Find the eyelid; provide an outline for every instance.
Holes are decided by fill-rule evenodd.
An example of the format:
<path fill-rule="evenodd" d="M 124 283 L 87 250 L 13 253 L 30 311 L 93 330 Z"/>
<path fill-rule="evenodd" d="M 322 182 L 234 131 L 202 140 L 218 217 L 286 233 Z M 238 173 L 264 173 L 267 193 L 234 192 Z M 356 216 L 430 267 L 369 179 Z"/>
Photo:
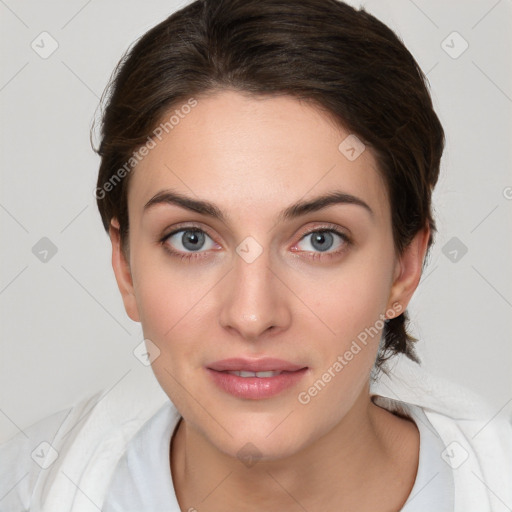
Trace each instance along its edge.
<path fill-rule="evenodd" d="M 309 254 L 312 256 L 316 256 L 333 257 L 340 254 L 346 250 L 349 246 L 353 245 L 353 241 L 351 235 L 347 234 L 345 230 L 336 225 L 328 224 L 324 224 L 324 225 L 311 228 L 303 233 L 290 249 L 293 253 L 302 253 Z M 323 252 L 309 251 L 298 248 L 298 245 L 308 236 L 320 232 L 327 232 L 332 233 L 336 236 L 341 239 L 341 248 L 333 251 L 328 250 Z"/>
<path fill-rule="evenodd" d="M 184 222 L 174 226 L 169 232 L 158 237 L 158 243 L 168 255 L 174 258 L 178 258 L 183 261 L 186 262 L 200 261 L 208 256 L 208 254 L 212 249 L 205 251 L 183 251 L 175 249 L 168 242 L 169 239 L 180 232 L 195 231 L 200 231 L 210 238 L 213 244 L 219 245 L 211 235 L 209 234 L 207 229 L 192 222 Z"/>
<path fill-rule="evenodd" d="M 204 232 L 213 240 L 216 238 L 210 233 L 208 228 L 201 224 L 192 221 L 190 222 L 183 222 L 173 226 L 172 230 L 166 232 L 158 238 L 161 240 L 166 239 L 180 231 L 185 231 L 188 229 L 196 229 Z M 321 223 L 321 225 L 305 229 L 300 236 L 300 241 L 305 236 L 312 233 L 323 230 L 327 231 L 331 230 L 336 232 L 350 240 L 352 236 L 348 233 L 346 233 L 347 230 L 335 224 L 329 223 Z"/>
<path fill-rule="evenodd" d="M 165 230 L 163 234 L 158 238 L 162 241 L 167 239 L 178 232 L 190 230 L 196 230 L 201 231 L 208 235 L 213 241 L 215 239 L 210 233 L 208 228 L 206 228 L 202 225 L 197 224 L 193 222 L 184 222 L 173 226 L 171 230 L 167 231 Z"/>
<path fill-rule="evenodd" d="M 350 239 L 350 235 L 345 231 L 349 231 L 335 224 L 327 223 L 321 223 L 321 225 L 306 229 L 301 236 L 302 237 L 315 232 L 320 231 L 333 231 L 345 236 Z"/>
<path fill-rule="evenodd" d="M 323 222 L 319 225 L 308 228 L 303 231 L 299 238 L 292 247 L 292 249 L 307 236 L 314 233 L 322 231 L 332 232 L 338 235 L 343 241 L 346 247 L 353 244 L 352 236 L 346 233 L 347 230 L 335 224 Z M 164 247 L 169 238 L 180 232 L 197 230 L 205 233 L 215 244 L 219 245 L 214 236 L 209 233 L 209 229 L 203 225 L 192 221 L 188 222 L 183 222 L 173 226 L 173 228 L 165 234 L 159 237 L 159 241 Z M 183 252 L 166 247 L 166 250 L 174 255 L 187 258 L 202 257 L 210 251 Z M 312 253 L 312 256 L 316 256 L 333 257 L 345 250 L 343 249 L 330 252 L 320 252 L 295 250 L 292 252 L 297 252 Z"/>

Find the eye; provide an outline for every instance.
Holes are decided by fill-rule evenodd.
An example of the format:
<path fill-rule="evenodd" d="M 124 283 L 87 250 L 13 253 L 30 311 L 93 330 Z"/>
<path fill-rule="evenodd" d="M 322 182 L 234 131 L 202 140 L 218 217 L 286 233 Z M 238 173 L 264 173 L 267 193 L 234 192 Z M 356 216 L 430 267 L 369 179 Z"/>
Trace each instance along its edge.
<path fill-rule="evenodd" d="M 305 234 L 300 241 L 295 247 L 298 247 L 300 251 L 323 253 L 329 253 L 329 255 L 335 255 L 343 251 L 350 243 L 348 236 L 332 228 L 320 228 Z"/>
<path fill-rule="evenodd" d="M 203 252 L 202 249 L 207 250 L 214 248 L 215 243 L 203 230 L 196 228 L 183 228 L 166 235 L 162 240 L 162 242 L 168 251 L 177 255 L 182 255 L 187 257 L 187 255 L 192 253 Z"/>

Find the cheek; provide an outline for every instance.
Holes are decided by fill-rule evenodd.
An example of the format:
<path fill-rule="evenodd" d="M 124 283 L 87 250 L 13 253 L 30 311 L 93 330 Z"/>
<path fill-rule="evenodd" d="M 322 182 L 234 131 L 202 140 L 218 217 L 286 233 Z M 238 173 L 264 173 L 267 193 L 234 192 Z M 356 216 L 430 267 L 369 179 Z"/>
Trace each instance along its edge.
<path fill-rule="evenodd" d="M 351 340 L 366 328 L 375 324 L 381 314 L 385 312 L 390 290 L 390 282 L 391 262 L 386 262 L 384 258 L 376 258 L 372 252 L 368 251 L 354 254 L 340 265 L 318 271 L 313 275 L 297 272 L 294 278 L 295 282 L 294 289 L 299 297 L 302 297 L 316 319 L 318 333 L 324 333 L 324 339 L 330 335 L 338 340 L 338 344 L 343 344 Z"/>
<path fill-rule="evenodd" d="M 204 340 L 205 325 L 211 325 L 206 298 L 207 291 L 204 279 L 200 282 L 193 272 L 189 271 L 190 275 L 174 270 L 167 264 L 160 267 L 147 265 L 144 270 L 138 273 L 136 283 L 136 294 L 144 338 L 152 341 L 160 351 L 158 356 L 152 363 L 152 369 L 157 380 L 183 415 L 193 409 L 188 392 L 192 392 L 195 397 L 200 395 L 194 388 L 195 373 L 201 366 L 201 357 Z"/>
<path fill-rule="evenodd" d="M 359 396 L 367 382 L 376 357 L 384 323 L 382 316 L 385 312 L 390 288 L 390 274 L 392 263 L 392 255 L 386 260 L 386 252 L 376 249 L 356 252 L 335 270 L 329 272 L 328 277 L 303 278 L 301 292 L 302 296 L 306 297 L 312 310 L 320 321 L 306 321 L 302 328 L 309 331 L 316 341 L 311 349 L 316 364 L 312 375 L 301 390 L 302 394 L 298 398 L 299 403 L 304 405 L 309 404 L 306 408 L 310 413 L 313 409 L 319 414 L 337 404 L 333 420 L 343 416 Z"/>
<path fill-rule="evenodd" d="M 332 412 L 329 422 L 316 424 L 320 435 L 330 422 L 336 423 L 344 416 L 356 401 L 366 386 L 375 360 L 384 323 L 382 316 L 385 312 L 389 290 L 389 274 L 385 265 L 370 264 L 366 258 L 361 257 L 358 261 L 347 265 L 337 273 L 332 273 L 331 280 L 321 280 L 323 285 L 312 286 L 313 280 L 309 284 L 309 295 L 313 310 L 322 322 L 316 322 L 316 332 L 315 343 L 311 348 L 316 364 L 312 375 L 301 389 L 297 399 L 310 418 L 324 417 L 326 409 Z M 310 321 L 302 326 L 314 335 L 314 324 Z"/>
<path fill-rule="evenodd" d="M 203 287 L 195 284 L 193 278 L 184 282 L 178 279 L 172 279 L 172 274 L 166 275 L 155 272 L 149 276 L 150 272 L 145 272 L 136 286 L 136 293 L 141 322 L 145 334 L 163 342 L 168 338 L 172 338 L 175 333 L 180 331 L 183 325 L 189 322 L 194 313 L 194 304 L 199 307 L 200 293 Z"/>
<path fill-rule="evenodd" d="M 167 255 L 155 255 L 145 258 L 141 250 L 139 259 L 134 258 L 134 285 L 140 319 L 145 337 L 154 342 L 161 351 L 161 357 L 154 363 L 155 369 L 160 365 L 177 366 L 178 355 L 182 362 L 186 357 L 191 362 L 197 360 L 198 346 L 205 337 L 200 335 L 201 330 L 207 330 L 215 319 L 212 303 L 213 291 L 218 279 L 217 274 L 204 268 L 200 270 L 193 264 L 170 262 Z"/>

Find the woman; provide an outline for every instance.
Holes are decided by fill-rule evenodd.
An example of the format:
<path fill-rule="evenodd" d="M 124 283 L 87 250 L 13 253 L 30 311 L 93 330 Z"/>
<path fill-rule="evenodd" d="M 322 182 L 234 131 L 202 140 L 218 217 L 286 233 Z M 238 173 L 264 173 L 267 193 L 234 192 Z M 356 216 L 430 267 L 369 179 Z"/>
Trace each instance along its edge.
<path fill-rule="evenodd" d="M 101 161 L 96 196 L 103 223 L 112 241 L 112 266 L 129 318 L 141 323 L 147 343 L 142 357 L 151 365 L 160 389 L 150 379 L 124 383 L 43 421 L 2 447 L 2 510 L 203 511 L 248 510 L 469 511 L 511 506 L 511 426 L 491 418 L 483 406 L 467 392 L 428 376 L 418 364 L 407 327 L 407 307 L 417 285 L 436 228 L 430 205 L 445 139 L 419 66 L 394 33 L 371 15 L 334 0 L 204 0 L 191 3 L 146 33 L 123 58 L 110 83 L 102 122 Z"/>

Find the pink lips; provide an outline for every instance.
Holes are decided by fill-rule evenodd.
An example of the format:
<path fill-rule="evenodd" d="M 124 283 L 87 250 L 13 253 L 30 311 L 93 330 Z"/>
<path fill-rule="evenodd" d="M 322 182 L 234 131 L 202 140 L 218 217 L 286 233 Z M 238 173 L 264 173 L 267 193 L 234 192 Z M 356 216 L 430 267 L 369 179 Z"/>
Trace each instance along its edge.
<path fill-rule="evenodd" d="M 208 368 L 218 371 L 235 371 L 237 370 L 257 372 L 262 371 L 295 371 L 304 368 L 304 366 L 296 365 L 280 359 L 272 358 L 253 359 L 239 358 L 231 358 L 229 359 L 221 360 L 208 365 Z"/>
<path fill-rule="evenodd" d="M 215 384 L 224 391 L 236 397 L 255 400 L 272 397 L 297 384 L 309 368 L 279 359 L 271 358 L 254 359 L 240 358 L 231 358 L 209 364 L 206 369 Z M 246 372 L 267 372 L 265 376 L 247 376 Z M 236 375 L 231 372 L 243 372 L 245 376 Z M 268 371 L 275 374 L 268 375 Z"/>

